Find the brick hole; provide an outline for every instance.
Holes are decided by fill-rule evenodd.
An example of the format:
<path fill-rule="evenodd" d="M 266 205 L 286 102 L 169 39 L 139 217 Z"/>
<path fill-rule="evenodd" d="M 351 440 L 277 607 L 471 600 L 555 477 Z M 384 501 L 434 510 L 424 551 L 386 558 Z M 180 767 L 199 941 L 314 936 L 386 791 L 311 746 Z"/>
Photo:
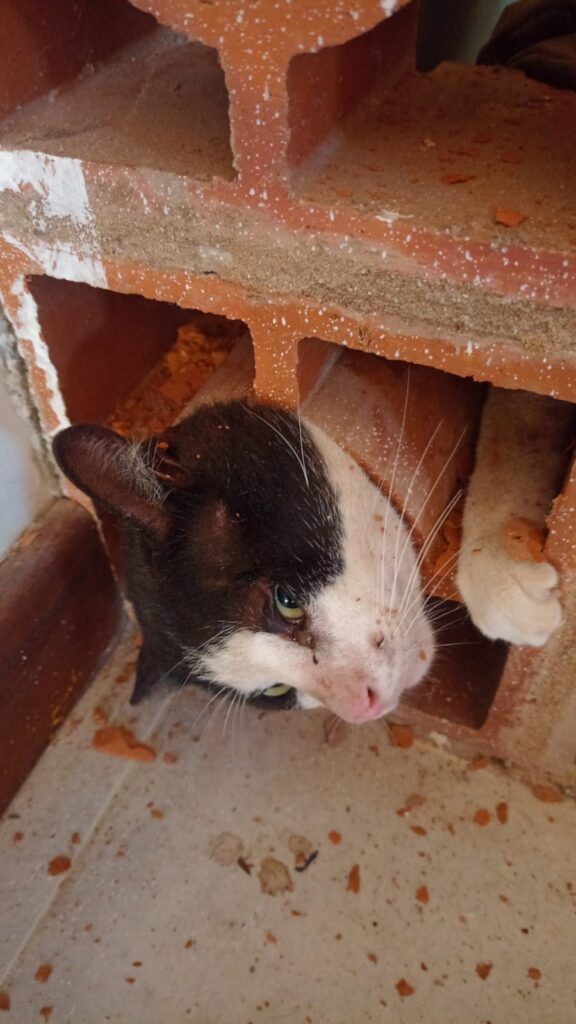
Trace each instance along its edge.
<path fill-rule="evenodd" d="M 175 420 L 224 359 L 239 339 L 250 339 L 244 322 L 130 294 L 125 294 L 43 276 L 28 278 L 28 286 L 36 302 L 41 332 L 56 370 L 67 414 L 71 422 L 108 423 L 120 432 L 141 436 L 161 430 Z"/>
<path fill-rule="evenodd" d="M 140 439 L 163 430 L 177 419 L 202 388 L 216 398 L 220 368 L 233 348 L 232 368 L 237 367 L 241 358 L 240 391 L 243 395 L 250 388 L 253 377 L 253 359 L 250 335 L 244 322 L 134 295 L 127 295 L 45 277 L 31 277 L 28 285 L 37 305 L 39 325 L 58 379 L 67 414 L 71 422 L 93 422 L 105 424 L 123 435 Z M 119 530 L 112 518 L 100 512 L 109 554 L 118 572 L 122 575 Z M 231 387 L 227 370 L 226 394 Z"/>
<path fill-rule="evenodd" d="M 288 148 L 288 163 L 295 173 L 311 156 L 314 164 L 318 155 L 327 144 L 330 151 L 336 148 L 341 123 L 374 88 L 379 81 L 395 79 L 406 66 L 414 64 L 416 4 L 410 4 L 390 17 L 385 19 L 370 30 L 340 45 L 325 47 L 314 53 L 302 53 L 293 57 L 288 68 L 287 83 L 289 98 L 289 120 L 290 140 Z"/>
<path fill-rule="evenodd" d="M 498 689 L 507 658 L 509 647 L 507 643 L 490 641 L 480 634 L 468 617 L 462 605 L 452 601 L 445 601 L 432 598 L 429 605 L 433 616 L 436 609 L 442 617 L 441 624 L 449 623 L 437 636 L 439 647 L 429 675 L 421 685 L 404 696 L 403 705 L 415 709 L 431 718 L 439 718 L 472 730 L 478 730 L 485 724 Z"/>
<path fill-rule="evenodd" d="M 190 406 L 203 401 L 234 397 L 231 376 L 235 371 L 239 374 L 239 395 L 245 396 L 251 388 L 254 374 L 252 344 L 248 329 L 242 321 L 194 310 L 176 309 L 177 330 L 174 342 L 124 401 L 117 405 L 107 424 L 125 436 L 142 437 L 161 431 L 181 417 Z"/>
<path fill-rule="evenodd" d="M 356 86 L 347 93 L 349 65 L 336 51 L 349 52 L 350 69 L 363 36 L 339 48 L 293 58 L 289 79 L 292 95 L 290 156 L 295 169 L 293 187 L 299 197 L 337 213 L 351 207 L 361 216 L 374 219 L 374 232 L 382 233 L 390 224 L 402 235 L 428 228 L 445 237 L 449 248 L 454 236 L 465 237 L 469 246 L 494 240 L 495 249 L 518 243 L 573 254 L 576 181 L 576 98 L 567 91 L 553 91 L 512 71 L 445 63 L 429 74 L 405 69 L 401 81 L 390 81 L 368 49 Z M 514 211 L 522 222 L 512 230 L 496 221 L 497 211 Z M 469 252 L 463 278 L 472 282 L 478 271 Z M 416 258 L 431 259 L 425 242 L 420 250 L 414 237 L 412 244 Z M 403 11 L 366 35 L 367 40 L 396 21 Z M 447 267 L 438 242 L 435 264 Z M 331 83 L 326 100 L 322 80 Z"/>
<path fill-rule="evenodd" d="M 426 684 L 407 695 L 406 708 L 422 717 L 428 728 L 437 724 L 443 732 L 450 724 L 460 736 L 488 727 L 494 701 L 504 707 L 531 664 L 525 650 L 485 639 L 469 620 L 454 585 L 454 572 L 447 569 L 445 576 L 433 577 L 444 560 L 448 567 L 455 562 L 456 549 L 443 548 L 451 534 L 445 530 L 439 546 L 432 545 L 430 559 L 423 564 L 423 578 L 431 608 L 445 615 L 439 641 L 442 645 Z M 390 491 L 390 463 L 394 458 L 405 399 L 408 364 L 333 345 L 314 337 L 300 342 L 298 376 L 303 414 L 325 428 L 363 466 L 375 483 Z M 430 513 L 418 523 L 418 501 L 406 503 L 407 520 L 414 522 L 414 537 L 420 544 L 457 488 L 466 485 L 485 392 L 485 386 L 435 369 L 414 365 L 410 367 L 412 397 L 407 405 L 408 442 L 418 458 L 431 436 L 440 415 L 446 418 L 447 437 L 437 439 L 439 450 L 451 451 L 451 439 L 458 436 L 462 423 L 470 422 L 460 453 L 461 457 L 431 504 Z M 545 553 L 561 572 L 561 581 L 569 590 L 576 571 L 573 518 L 574 498 L 576 491 L 576 459 L 571 448 L 559 441 L 560 464 Z M 410 474 L 403 476 L 401 458 L 392 502 L 401 511 Z M 435 479 L 438 464 L 429 475 L 422 478 L 423 489 L 415 488 L 415 495 L 425 496 L 430 490 L 427 480 Z M 412 424 L 423 428 L 412 433 Z"/>
<path fill-rule="evenodd" d="M 300 341 L 298 378 L 304 414 L 323 427 L 364 467 L 375 483 L 389 493 L 394 476 L 393 503 L 413 525 L 415 538 L 421 545 L 454 494 L 465 484 L 485 390 L 484 386 L 442 371 L 342 348 L 315 338 Z M 440 534 L 422 571 L 433 583 L 430 604 L 445 616 L 441 622 L 451 624 L 439 632 L 438 641 L 442 645 L 427 682 L 409 695 L 406 704 L 428 716 L 477 730 L 484 724 L 495 696 L 506 659 L 507 644 L 495 644 L 481 636 L 470 621 L 454 590 L 453 569 L 441 578 L 435 577 L 438 556 L 442 554 L 443 538 Z M 465 433 L 458 451 L 467 458 L 453 457 L 436 492 L 433 485 L 464 429 Z M 409 387 L 405 429 L 406 441 L 397 464 L 394 468 L 405 403 Z M 438 431 L 436 450 L 431 447 L 419 473 L 418 463 L 439 421 L 446 424 Z M 410 484 L 414 483 L 413 499 L 406 497 Z M 448 561 L 448 568 L 455 563 L 453 555 Z"/>
<path fill-rule="evenodd" d="M 0 38 L 11 41 L 4 49 L 0 70 L 0 118 L 19 105 L 53 89 L 137 38 L 150 31 L 156 24 L 152 17 L 138 10 L 125 0 L 100 0 L 96 3 L 79 3 L 75 0 L 18 0 L 17 4 L 4 2 L 0 8 Z"/>
<path fill-rule="evenodd" d="M 164 303 L 153 302 L 136 295 L 124 295 L 82 284 L 58 280 L 45 276 L 29 278 L 28 285 L 37 305 L 39 323 L 59 380 L 59 385 L 70 422 L 105 422 L 176 339 L 178 316 L 177 307 Z"/>
<path fill-rule="evenodd" d="M 300 406 L 304 414 L 321 426 L 363 466 L 375 483 L 383 488 L 414 531 L 415 542 L 419 546 L 429 537 L 450 501 L 464 485 L 469 472 L 485 389 L 484 385 L 432 368 L 384 358 L 313 338 L 302 340 L 299 345 L 298 380 L 300 392 Z M 424 575 L 430 578 L 436 574 L 436 563 L 446 544 L 440 532 L 424 565 Z M 434 586 L 435 596 L 454 597 L 450 573 L 446 572 Z M 403 440 L 399 443 L 404 421 Z"/>
<path fill-rule="evenodd" d="M 54 156 L 78 158 L 100 164 L 159 169 L 203 181 L 234 178 L 231 149 L 227 90 L 216 50 L 164 27 L 121 0 L 105 0 L 112 27 L 122 14 L 125 21 L 129 15 L 134 20 L 133 34 L 103 31 L 100 19 L 93 17 L 82 24 L 85 60 L 65 63 L 64 85 L 61 78 L 47 80 L 40 96 L 38 83 L 33 98 L 0 122 L 0 145 L 7 149 L 31 149 Z M 98 42 L 101 36 L 109 41 L 108 47 Z M 75 38 L 68 38 L 68 45 L 74 50 Z M 100 5 L 65 5 L 69 7 L 91 7 Z"/>

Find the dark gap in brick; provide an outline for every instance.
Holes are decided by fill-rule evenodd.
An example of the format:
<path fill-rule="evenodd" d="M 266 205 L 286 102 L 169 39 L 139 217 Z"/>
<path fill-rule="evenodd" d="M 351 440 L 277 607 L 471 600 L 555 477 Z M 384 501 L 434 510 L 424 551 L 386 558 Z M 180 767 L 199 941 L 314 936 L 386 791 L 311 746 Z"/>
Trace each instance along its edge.
<path fill-rule="evenodd" d="M 477 431 L 485 386 L 427 367 L 420 367 L 358 351 L 345 349 L 317 338 L 300 341 L 298 380 L 305 415 L 307 397 L 314 417 L 314 411 L 324 420 L 334 410 L 329 432 L 342 431 L 337 439 L 360 462 L 377 485 L 383 483 L 386 492 L 386 471 L 390 477 L 396 450 L 396 435 L 386 446 L 387 426 L 401 424 L 406 384 L 409 379 L 413 395 L 408 405 L 407 427 L 409 447 L 425 445 L 443 405 L 451 396 L 463 402 L 464 418 L 470 417 L 470 435 L 462 452 L 470 455 Z M 442 556 L 444 539 L 440 534 L 430 560 L 424 567 L 423 576 L 432 579 L 437 596 L 430 599 L 432 606 L 444 603 L 446 615 L 441 624 L 454 620 L 453 624 L 439 632 L 438 643 L 451 645 L 440 649 L 429 678 L 406 698 L 406 704 L 432 716 L 474 729 L 483 726 L 496 693 L 506 660 L 507 644 L 495 644 L 482 637 L 469 620 L 461 604 L 443 599 L 454 594 L 453 572 L 435 580 L 437 559 Z M 431 517 L 430 526 L 462 484 L 459 467 L 455 465 L 450 484 Z M 422 416 L 430 427 L 427 433 L 410 437 L 411 421 Z M 377 405 L 394 404 L 394 416 L 376 420 Z M 450 391 L 438 390 L 439 398 L 429 402 L 431 388 L 444 389 L 447 384 Z M 446 439 L 439 435 L 438 442 L 442 451 L 446 446 Z M 378 466 L 379 450 L 387 449 L 387 453 Z M 462 416 L 454 426 L 458 436 Z M 450 567 L 454 561 L 453 552 L 448 552 Z M 401 510 L 402 500 L 393 502 Z M 424 488 L 423 501 L 428 492 Z"/>
<path fill-rule="evenodd" d="M 230 134 L 228 94 L 217 51 L 157 23 L 154 19 L 117 0 L 99 0 L 99 4 L 60 3 L 62 8 L 114 11 L 108 22 L 98 17 L 65 17 L 62 47 L 77 56 L 68 58 L 48 76 L 37 69 L 36 80 L 23 84 L 0 112 L 7 115 L 0 124 L 0 145 L 10 149 L 31 149 L 58 157 L 71 157 L 99 164 L 156 169 L 204 181 L 234 178 Z M 55 9 L 55 3 L 43 0 L 51 13 L 38 16 L 50 41 L 56 36 L 63 12 Z M 20 54 L 13 46 L 14 59 L 29 69 L 35 61 L 19 61 L 33 43 L 24 28 Z M 153 203 L 152 189 L 145 189 L 142 203 Z M 50 30 L 49 16 L 56 22 Z M 28 7 L 39 6 L 27 0 Z"/>
<path fill-rule="evenodd" d="M 430 599 L 430 605 L 446 617 L 440 621 L 441 630 L 437 634 L 439 648 L 429 675 L 421 685 L 405 695 L 403 703 L 432 717 L 440 718 L 471 729 L 480 729 L 485 723 L 496 694 L 506 662 L 509 645 L 500 641 L 494 642 L 481 635 L 465 613 L 463 606 L 453 602 Z M 444 629 L 443 622 L 450 622 Z"/>
<path fill-rule="evenodd" d="M 242 321 L 149 299 L 133 294 L 124 294 L 46 277 L 31 277 L 27 283 L 37 304 L 41 330 L 57 373 L 67 413 L 72 423 L 87 422 L 105 423 L 121 434 L 139 439 L 162 431 L 179 417 L 196 394 L 210 379 L 239 339 L 251 343 L 248 329 Z M 100 512 L 110 559 L 122 577 L 119 528 L 111 517 Z"/>
<path fill-rule="evenodd" d="M 385 18 L 368 31 L 354 37 L 340 45 L 321 48 L 318 52 L 297 54 L 290 62 L 287 75 L 290 139 L 288 150 L 288 160 L 291 167 L 296 169 L 307 160 L 327 145 L 331 151 L 337 148 L 340 125 L 377 86 L 397 79 L 406 68 L 414 66 L 415 56 L 416 4 L 409 4 L 391 17 Z"/>
<path fill-rule="evenodd" d="M 18 0 L 17 4 L 2 4 L 0 11 L 0 37 L 11 42 L 6 48 L 0 66 L 0 117 L 5 117 L 10 111 L 40 95 L 47 93 L 108 57 L 115 51 L 151 31 L 156 25 L 155 19 L 134 7 L 126 0 L 100 0 L 96 3 L 73 0 Z"/>

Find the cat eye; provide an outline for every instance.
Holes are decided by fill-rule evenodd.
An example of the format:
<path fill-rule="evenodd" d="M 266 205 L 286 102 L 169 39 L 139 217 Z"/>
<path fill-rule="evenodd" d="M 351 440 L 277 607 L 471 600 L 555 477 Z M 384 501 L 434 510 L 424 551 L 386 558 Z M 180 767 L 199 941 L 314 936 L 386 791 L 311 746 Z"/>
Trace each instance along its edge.
<path fill-rule="evenodd" d="M 303 619 L 305 615 L 304 609 L 300 606 L 295 598 L 284 588 L 277 584 L 274 589 L 274 600 L 276 609 L 285 620 L 294 622 Z"/>
<path fill-rule="evenodd" d="M 276 684 L 263 691 L 263 696 L 272 698 L 276 698 L 284 696 L 293 688 L 284 684 Z"/>

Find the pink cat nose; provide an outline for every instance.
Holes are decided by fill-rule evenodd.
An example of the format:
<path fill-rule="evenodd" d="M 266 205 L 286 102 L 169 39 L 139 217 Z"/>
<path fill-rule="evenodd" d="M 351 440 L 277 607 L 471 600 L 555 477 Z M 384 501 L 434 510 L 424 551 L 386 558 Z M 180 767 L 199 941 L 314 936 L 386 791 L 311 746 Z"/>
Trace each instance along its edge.
<path fill-rule="evenodd" d="M 368 686 L 359 688 L 343 702 L 337 713 L 348 722 L 359 723 L 371 720 L 380 717 L 384 711 L 384 704 L 375 690 Z"/>

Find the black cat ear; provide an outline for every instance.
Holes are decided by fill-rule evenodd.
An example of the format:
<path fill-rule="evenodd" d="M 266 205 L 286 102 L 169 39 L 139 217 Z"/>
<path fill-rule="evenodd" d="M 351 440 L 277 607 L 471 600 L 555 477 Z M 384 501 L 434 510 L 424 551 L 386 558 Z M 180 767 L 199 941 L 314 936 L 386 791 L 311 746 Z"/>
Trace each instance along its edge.
<path fill-rule="evenodd" d="M 161 439 L 153 439 L 141 445 L 130 442 L 105 427 L 94 425 L 76 425 L 66 429 L 56 436 L 53 443 L 53 451 L 58 464 L 66 476 L 82 491 L 113 513 L 131 519 L 155 532 L 162 532 L 168 522 L 168 511 L 164 502 L 170 490 L 185 484 L 185 473 L 176 458 L 172 456 L 170 446 Z"/>

